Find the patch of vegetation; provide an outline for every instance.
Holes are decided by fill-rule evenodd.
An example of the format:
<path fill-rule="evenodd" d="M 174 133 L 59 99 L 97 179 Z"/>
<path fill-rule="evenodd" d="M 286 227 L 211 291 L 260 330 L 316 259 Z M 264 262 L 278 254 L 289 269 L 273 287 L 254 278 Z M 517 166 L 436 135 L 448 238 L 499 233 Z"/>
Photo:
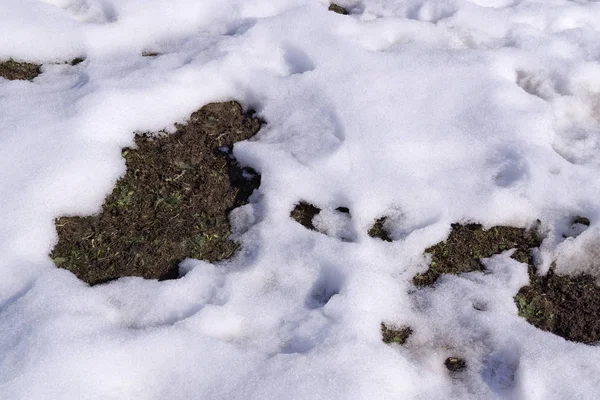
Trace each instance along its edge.
<path fill-rule="evenodd" d="M 466 361 L 462 358 L 458 357 L 449 357 L 445 360 L 444 364 L 449 371 L 454 372 L 460 372 L 466 369 L 467 365 Z"/>
<path fill-rule="evenodd" d="M 348 11 L 344 8 L 341 6 L 334 3 L 333 3 L 329 6 L 328 10 L 340 14 L 344 15 L 348 15 Z"/>
<path fill-rule="evenodd" d="M 232 102 L 212 103 L 193 113 L 185 125 L 177 124 L 174 134 L 138 134 L 135 138 L 136 148 L 125 148 L 122 153 L 127 165 L 126 175 L 118 181 L 112 192 L 105 200 L 100 214 L 86 217 L 60 217 L 56 221 L 59 240 L 51 255 L 57 266 L 70 270 L 80 279 L 90 284 L 97 284 L 125 276 L 165 279 L 178 277 L 178 264 L 182 259 L 190 257 L 212 262 L 229 258 L 239 246 L 228 240 L 230 229 L 228 214 L 231 209 L 246 203 L 249 196 L 260 183 L 260 177 L 250 169 L 239 167 L 231 153 L 233 143 L 250 138 L 260 130 L 261 121 L 242 111 L 240 104 Z"/>
<path fill-rule="evenodd" d="M 8 59 L 10 60 L 0 62 L 0 77 L 10 80 L 32 80 L 36 77 L 41 73 L 40 65 L 31 63 L 23 62 L 19 62 L 12 59 Z"/>
<path fill-rule="evenodd" d="M 313 224 L 313 219 L 316 215 L 320 213 L 321 209 L 312 204 L 302 201 L 295 205 L 294 209 L 290 212 L 290 217 L 308 229 L 313 230 L 317 230 Z"/>
<path fill-rule="evenodd" d="M 382 341 L 387 344 L 393 343 L 397 343 L 401 345 L 404 345 L 413 332 L 411 327 L 405 327 L 397 328 L 388 326 L 382 322 L 381 327 Z"/>
<path fill-rule="evenodd" d="M 419 274 L 412 280 L 416 286 L 425 286 L 434 284 L 441 274 L 459 274 L 474 271 L 481 271 L 485 268 L 479 259 L 486 258 L 510 249 L 517 248 L 512 258 L 518 261 L 532 265 L 531 249 L 540 246 L 540 239 L 535 232 L 521 228 L 498 226 L 486 230 L 479 224 L 452 224 L 452 230 L 447 240 L 426 249 L 425 253 L 431 254 L 431 261 L 429 269 L 424 274 Z"/>
<path fill-rule="evenodd" d="M 535 327 L 555 334 L 571 341 L 586 343 L 594 343 L 600 341 L 600 289 L 596 284 L 595 278 L 584 274 L 573 277 L 557 275 L 552 269 L 544 276 L 537 275 L 532 267 L 529 271 L 530 285 L 522 288 L 514 298 L 520 315 Z"/>
<path fill-rule="evenodd" d="M 387 219 L 388 218 L 384 216 L 379 218 L 375 221 L 373 226 L 368 230 L 368 235 L 374 238 L 378 238 L 384 241 L 391 242 L 392 240 L 389 235 L 384 226 Z"/>

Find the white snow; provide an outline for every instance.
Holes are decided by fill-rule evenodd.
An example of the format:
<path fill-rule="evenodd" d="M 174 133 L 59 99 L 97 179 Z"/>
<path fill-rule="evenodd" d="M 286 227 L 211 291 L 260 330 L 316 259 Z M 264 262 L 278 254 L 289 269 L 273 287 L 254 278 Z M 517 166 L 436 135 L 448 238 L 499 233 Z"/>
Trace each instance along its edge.
<path fill-rule="evenodd" d="M 526 266 L 509 258 L 510 251 L 486 260 L 488 272 L 443 277 L 435 289 L 414 290 L 410 281 L 428 265 L 422 250 L 446 238 L 452 222 L 469 221 L 525 227 L 540 219 L 548 235 L 539 255 L 540 268 L 547 270 L 554 260 L 564 273 L 599 272 L 600 168 L 600 2 L 558 0 L 389 0 L 339 1 L 352 12 L 347 17 L 327 11 L 328 2 L 316 0 L 0 0 L 0 57 L 45 63 L 42 74 L 31 82 L 0 80 L 0 399 L 475 399 L 596 399 L 600 394 L 600 351 L 536 329 L 519 317 L 512 297 L 527 281 Z M 134 131 L 169 130 L 207 102 L 234 99 L 256 109 L 267 122 L 255 139 L 235 145 L 236 158 L 262 173 L 262 183 L 249 204 L 233 213 L 234 233 L 243 241 L 245 251 L 229 263 L 214 265 L 193 259 L 183 262 L 184 278 L 162 282 L 130 278 L 90 288 L 68 272 L 55 267 L 48 255 L 57 240 L 53 221 L 56 216 L 93 214 L 125 169 L 119 150 L 132 143 Z M 315 223 L 322 233 L 308 230 L 288 218 L 291 208 L 302 199 L 326 210 Z M 409 347 L 382 344 L 380 322 L 414 327 Z M 376 218 L 388 214 L 393 243 L 371 239 L 366 232 Z M 456 353 L 463 354 L 471 364 L 460 380 L 449 375 L 442 361 Z M 589 217 L 592 226 L 563 239 L 571 216 Z M 59 63 L 80 56 L 87 58 L 75 67 Z M 140 57 L 143 50 L 160 52 L 159 57 Z M 333 211 L 341 206 L 350 208 L 351 217 Z"/>

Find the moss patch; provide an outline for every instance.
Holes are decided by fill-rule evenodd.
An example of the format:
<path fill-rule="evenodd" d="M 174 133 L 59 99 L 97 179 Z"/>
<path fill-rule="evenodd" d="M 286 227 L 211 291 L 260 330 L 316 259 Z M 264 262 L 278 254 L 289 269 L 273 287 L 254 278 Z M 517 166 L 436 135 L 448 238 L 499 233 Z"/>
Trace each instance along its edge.
<path fill-rule="evenodd" d="M 40 67 L 42 66 L 36 64 L 24 62 L 19 62 L 12 59 L 8 59 L 10 60 L 0 62 L 0 77 L 10 80 L 32 80 L 41 73 Z"/>
<path fill-rule="evenodd" d="M 397 343 L 401 345 L 404 345 L 413 332 L 411 327 L 403 327 L 397 328 L 389 326 L 382 322 L 381 327 L 382 341 L 387 344 L 393 343 Z"/>
<path fill-rule="evenodd" d="M 329 6 L 328 10 L 339 14 L 346 15 L 348 14 L 348 11 L 344 8 L 339 5 L 333 3 Z"/>
<path fill-rule="evenodd" d="M 234 160 L 231 151 L 234 142 L 250 138 L 260 129 L 261 121 L 242 112 L 242 107 L 236 102 L 210 104 L 193 113 L 185 125 L 177 125 L 175 134 L 161 135 L 138 134 L 135 138 L 136 148 L 125 148 L 122 153 L 126 161 L 127 172 L 104 202 L 101 214 L 84 217 L 63 217 L 56 220 L 59 241 L 50 255 L 58 266 L 70 270 L 83 281 L 94 285 L 125 276 L 165 279 L 178 277 L 177 264 L 186 257 L 208 260 L 212 262 L 229 258 L 239 246 L 227 239 L 230 233 L 228 214 L 231 209 L 245 203 L 252 192 L 260 183 L 260 177 L 248 169 L 241 169 Z"/>
<path fill-rule="evenodd" d="M 586 343 L 593 343 L 600 340 L 600 288 L 595 284 L 596 279 L 589 275 L 569 276 L 559 276 L 552 269 L 544 276 L 535 275 L 534 270 L 530 268 L 530 285 L 522 288 L 515 297 L 520 316 L 524 318 L 535 327 L 555 334 L 571 341 Z"/>
<path fill-rule="evenodd" d="M 479 224 L 453 224 L 451 232 L 447 240 L 426 249 L 425 253 L 431 254 L 431 261 L 429 269 L 425 273 L 416 275 L 413 281 L 415 285 L 424 286 L 433 284 L 443 274 L 459 274 L 474 271 L 481 271 L 485 268 L 479 259 L 486 258 L 510 249 L 517 248 L 512 258 L 522 263 L 532 264 L 530 250 L 540 245 L 540 240 L 536 233 L 522 228 L 499 226 L 486 230 Z"/>
<path fill-rule="evenodd" d="M 374 223 L 372 227 L 367 232 L 370 237 L 377 238 L 389 242 L 393 241 L 392 240 L 389 235 L 384 226 L 387 219 L 388 218 L 384 216 L 377 219 Z"/>
<path fill-rule="evenodd" d="M 290 212 L 290 217 L 305 227 L 311 230 L 317 230 L 313 224 L 313 219 L 316 215 L 320 213 L 321 209 L 312 204 L 302 201 L 295 205 L 294 209 Z"/>

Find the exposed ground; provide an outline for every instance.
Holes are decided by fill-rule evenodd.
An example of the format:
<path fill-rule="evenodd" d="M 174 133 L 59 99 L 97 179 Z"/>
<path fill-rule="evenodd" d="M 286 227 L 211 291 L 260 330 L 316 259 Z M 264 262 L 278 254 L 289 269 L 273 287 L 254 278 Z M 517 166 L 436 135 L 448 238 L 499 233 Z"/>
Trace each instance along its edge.
<path fill-rule="evenodd" d="M 308 229 L 312 230 L 316 230 L 316 229 L 313 223 L 313 218 L 322 211 L 322 210 L 312 204 L 302 201 L 295 205 L 294 209 L 290 212 L 290 217 Z"/>
<path fill-rule="evenodd" d="M 238 102 L 212 103 L 193 113 L 185 125 L 178 125 L 174 134 L 138 134 L 135 138 L 136 148 L 125 148 L 122 153 L 126 161 L 127 171 L 106 199 L 98 215 L 82 217 L 61 217 L 56 220 L 59 241 L 50 255 L 58 266 L 69 270 L 82 280 L 90 284 L 97 284 L 125 276 L 165 279 L 178 277 L 177 268 L 179 262 L 187 257 L 212 261 L 227 259 L 237 250 L 238 244 L 228 240 L 230 229 L 228 214 L 230 210 L 245 203 L 252 191 L 260 185 L 260 177 L 248 169 L 241 169 L 234 160 L 231 151 L 233 143 L 250 138 L 260 130 L 261 121 L 242 111 Z"/>
<path fill-rule="evenodd" d="M 346 15 L 348 14 L 348 11 L 344 8 L 334 3 L 333 3 L 329 6 L 328 10 L 339 14 Z"/>
<path fill-rule="evenodd" d="M 406 326 L 397 328 L 398 327 L 389 326 L 382 322 L 381 327 L 382 341 L 387 344 L 392 343 L 397 343 L 403 345 L 408 339 L 413 332 L 411 328 Z"/>
<path fill-rule="evenodd" d="M 484 267 L 479 260 L 509 249 L 516 248 L 513 258 L 528 265 L 530 284 L 522 288 L 515 297 L 520 316 L 539 329 L 551 332 L 568 340 L 585 343 L 594 343 L 600 341 L 600 288 L 596 284 L 596 278 L 588 275 L 568 276 L 557 275 L 552 269 L 544 276 L 537 275 L 530 252 L 532 248 L 539 246 L 540 240 L 535 232 L 513 227 L 498 226 L 485 230 L 480 224 L 453 224 L 451 233 L 447 239 L 425 250 L 431 257 L 430 267 L 425 273 L 415 276 L 414 283 L 418 286 L 432 285 L 443 274 L 457 274 L 474 271 L 482 271 Z M 589 218 L 577 217 L 574 223 L 589 225 Z"/>
<path fill-rule="evenodd" d="M 521 228 L 498 226 L 486 230 L 479 224 L 453 224 L 451 233 L 446 240 L 426 249 L 424 252 L 431 255 L 430 267 L 425 273 L 416 275 L 413 281 L 416 286 L 425 286 L 434 284 L 441 274 L 459 274 L 474 271 L 481 271 L 485 268 L 479 259 L 486 258 L 510 249 L 517 248 L 512 257 L 518 261 L 532 265 L 530 250 L 540 245 L 540 240 L 535 232 Z"/>
<path fill-rule="evenodd" d="M 0 77 L 10 80 L 32 80 L 36 77 L 41 73 L 40 69 L 40 65 L 24 62 L 20 62 L 10 59 L 6 61 L 0 61 Z"/>
<path fill-rule="evenodd" d="M 383 217 L 379 218 L 375 221 L 373 225 L 368 231 L 369 236 L 374 238 L 378 238 L 385 241 L 390 242 L 392 241 L 387 231 L 384 226 L 384 225 L 388 217 Z"/>
<path fill-rule="evenodd" d="M 530 269 L 530 285 L 522 288 L 514 298 L 520 315 L 533 325 L 540 329 L 551 332 L 568 340 L 585 343 L 593 343 L 600 340 L 600 289 L 596 284 L 596 279 L 590 275 L 568 276 L 556 275 L 552 269 L 544 276 L 539 276 Z"/>

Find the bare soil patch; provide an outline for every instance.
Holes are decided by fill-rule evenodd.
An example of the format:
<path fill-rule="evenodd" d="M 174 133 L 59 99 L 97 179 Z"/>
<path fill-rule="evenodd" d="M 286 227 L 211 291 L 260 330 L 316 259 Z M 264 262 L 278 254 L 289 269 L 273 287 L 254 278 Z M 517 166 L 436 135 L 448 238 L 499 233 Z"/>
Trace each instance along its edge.
<path fill-rule="evenodd" d="M 20 62 L 10 59 L 6 61 L 0 61 L 0 77 L 10 80 L 32 80 L 36 77 L 41 73 L 40 65 L 31 63 L 24 62 Z"/>
<path fill-rule="evenodd" d="M 384 225 L 387 219 L 388 218 L 384 216 L 377 219 L 374 223 L 372 227 L 367 232 L 370 237 L 377 238 L 389 242 L 393 242 L 389 235 Z"/>
<path fill-rule="evenodd" d="M 339 14 L 346 15 L 348 14 L 348 11 L 343 7 L 334 3 L 333 3 L 329 6 L 328 10 Z"/>
<path fill-rule="evenodd" d="M 586 343 L 593 343 L 600 341 L 600 289 L 596 284 L 596 279 L 590 275 L 568 276 L 557 275 L 552 269 L 544 276 L 539 276 L 530 268 L 530 285 L 522 288 L 515 297 L 520 316 L 526 319 L 529 323 L 538 328 L 555 334 L 571 341 Z"/>
<path fill-rule="evenodd" d="M 486 258 L 510 249 L 517 248 L 512 257 L 518 261 L 532 265 L 531 249 L 540 245 L 540 239 L 535 232 L 521 228 L 498 226 L 485 230 L 480 224 L 453 224 L 451 232 L 447 240 L 426 249 L 425 253 L 431 254 L 431 261 L 429 269 L 424 274 L 418 274 L 413 280 L 414 284 L 418 286 L 432 285 L 443 274 L 459 274 L 474 271 L 481 271 L 485 268 L 479 259 Z"/>
<path fill-rule="evenodd" d="M 302 201 L 295 205 L 294 209 L 290 212 L 290 217 L 308 229 L 317 231 L 313 223 L 313 218 L 322 211 L 321 209 L 305 201 Z"/>
<path fill-rule="evenodd" d="M 126 161 L 127 171 L 106 199 L 99 214 L 85 217 L 61 217 L 56 220 L 59 241 L 50 255 L 58 266 L 69 270 L 88 284 L 96 284 L 127 276 L 138 276 L 146 278 L 168 279 L 178 277 L 178 263 L 188 257 L 214 262 L 228 258 L 237 250 L 238 244 L 228 240 L 230 229 L 228 215 L 230 210 L 246 203 L 249 196 L 260 183 L 260 177 L 250 169 L 240 167 L 232 156 L 233 143 L 250 138 L 260 130 L 261 121 L 248 113 L 243 113 L 240 103 L 230 102 L 208 104 L 192 114 L 186 124 L 176 126 L 177 130 L 174 134 L 136 134 L 134 148 L 125 148 L 122 153 Z"/>
<path fill-rule="evenodd" d="M 382 341 L 387 344 L 393 343 L 397 343 L 401 345 L 405 344 L 409 337 L 412 335 L 413 331 L 411 327 L 404 326 L 402 327 L 397 327 L 389 326 L 382 322 L 381 327 Z"/>

